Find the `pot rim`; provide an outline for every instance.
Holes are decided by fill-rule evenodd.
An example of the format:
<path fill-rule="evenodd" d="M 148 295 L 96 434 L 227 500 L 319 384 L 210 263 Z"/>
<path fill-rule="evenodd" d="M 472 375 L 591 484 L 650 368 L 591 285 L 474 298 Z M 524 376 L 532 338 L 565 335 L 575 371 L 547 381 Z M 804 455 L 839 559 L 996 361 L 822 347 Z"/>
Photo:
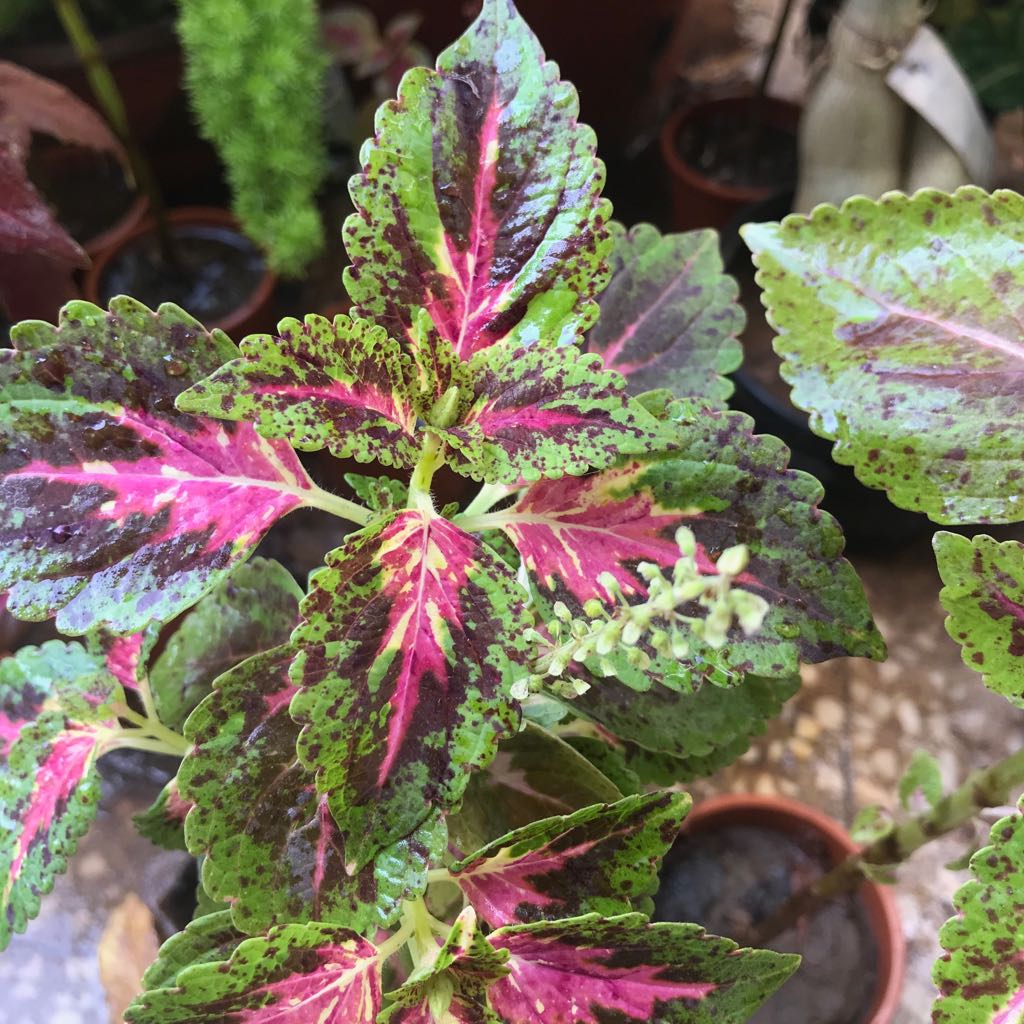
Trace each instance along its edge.
<path fill-rule="evenodd" d="M 710 119 L 717 112 L 742 108 L 758 100 L 754 95 L 741 95 L 701 101 L 676 109 L 661 127 L 660 140 L 662 157 L 674 176 L 683 180 L 689 187 L 735 204 L 750 204 L 767 198 L 779 191 L 779 185 L 774 183 L 762 186 L 740 186 L 723 184 L 695 169 L 680 157 L 676 143 L 680 130 L 689 123 Z M 766 111 L 772 115 L 766 119 L 767 123 L 776 125 L 791 124 L 795 131 L 802 109 L 790 101 L 766 95 L 763 99 Z"/>
<path fill-rule="evenodd" d="M 739 793 L 715 796 L 696 804 L 680 828 L 683 834 L 697 824 L 702 831 L 712 824 L 738 819 L 748 822 L 752 820 L 785 831 L 810 828 L 823 835 L 833 864 L 862 849 L 839 822 L 813 807 L 790 798 Z M 891 890 L 866 878 L 855 892 L 863 902 L 878 954 L 877 991 L 865 1024 L 891 1024 L 899 1007 L 906 966 L 906 943 L 895 898 Z"/>
<path fill-rule="evenodd" d="M 150 216 L 122 235 L 109 247 L 101 252 L 86 271 L 83 283 L 83 291 L 86 299 L 100 306 L 104 305 L 100 289 L 103 274 L 122 249 L 137 239 L 152 233 L 156 225 L 155 219 Z M 241 325 L 245 324 L 258 310 L 269 302 L 278 279 L 264 259 L 263 272 L 259 281 L 245 301 L 219 321 L 203 324 L 208 330 L 219 329 L 230 335 Z M 245 237 L 235 217 L 228 211 L 218 207 L 184 206 L 167 211 L 167 222 L 173 225 L 185 224 L 210 225 L 229 229 Z"/>

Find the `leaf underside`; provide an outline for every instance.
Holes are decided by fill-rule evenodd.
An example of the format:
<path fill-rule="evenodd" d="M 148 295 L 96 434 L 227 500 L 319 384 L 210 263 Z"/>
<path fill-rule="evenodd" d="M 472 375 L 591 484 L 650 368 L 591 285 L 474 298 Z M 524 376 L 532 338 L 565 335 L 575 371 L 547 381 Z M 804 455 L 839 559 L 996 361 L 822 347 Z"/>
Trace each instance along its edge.
<path fill-rule="evenodd" d="M 939 523 L 1015 522 L 1024 518 L 1024 436 L 1019 429 L 1024 345 L 1019 297 L 1024 276 L 1024 198 L 1005 190 L 990 195 L 975 187 L 963 187 L 951 196 L 928 189 L 910 197 L 891 192 L 877 202 L 855 196 L 839 209 L 822 204 L 808 217 L 792 215 L 779 224 L 748 225 L 742 232 L 755 257 L 786 380 L 793 386 L 793 403 L 810 412 L 812 429 L 835 442 L 834 458 L 853 468 L 864 484 L 885 490 L 897 506 L 922 512 Z"/>

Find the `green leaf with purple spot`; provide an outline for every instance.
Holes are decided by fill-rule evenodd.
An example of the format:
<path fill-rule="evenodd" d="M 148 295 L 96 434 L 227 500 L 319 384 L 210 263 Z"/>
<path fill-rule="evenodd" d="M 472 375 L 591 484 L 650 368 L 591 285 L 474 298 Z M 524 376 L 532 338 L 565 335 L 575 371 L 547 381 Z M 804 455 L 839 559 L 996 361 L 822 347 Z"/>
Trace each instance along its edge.
<path fill-rule="evenodd" d="M 603 370 L 599 356 L 581 354 L 575 346 L 554 347 L 543 342 L 527 347 L 498 346 L 481 351 L 470 362 L 473 392 L 470 404 L 456 424 L 437 433 L 449 444 L 448 463 L 458 472 L 482 481 L 505 483 L 583 473 L 589 469 L 607 467 L 624 455 L 641 453 L 666 445 L 661 426 L 640 404 L 630 400 L 624 390 L 624 381 L 618 374 Z"/>
<path fill-rule="evenodd" d="M 6 948 L 13 933 L 22 932 L 39 911 L 42 896 L 51 891 L 56 877 L 67 869 L 67 862 L 96 813 L 101 786 L 95 763 L 119 727 L 109 706 L 120 687 L 107 670 L 103 658 L 74 643 L 52 640 L 39 647 L 27 647 L 0 661 L 0 949 Z"/>
<path fill-rule="evenodd" d="M 385 995 L 390 1004 L 379 1019 L 379 1024 L 503 1024 L 488 1005 L 487 990 L 494 981 L 507 974 L 507 952 L 494 949 L 480 930 L 474 908 L 466 907 L 459 915 L 444 942 L 433 956 L 425 958 L 400 988 Z"/>
<path fill-rule="evenodd" d="M 195 804 L 186 819 L 185 834 L 190 851 L 204 855 L 202 883 L 211 897 L 230 902 L 235 926 L 248 933 L 262 932 L 272 924 L 309 920 L 341 925 L 369 935 L 397 918 L 402 900 L 416 896 L 426 888 L 426 872 L 431 858 L 440 858 L 445 842 L 444 825 L 436 817 L 385 847 L 357 872 L 349 874 L 351 836 L 339 830 L 324 797 L 317 793 L 312 772 L 300 763 L 295 752 L 299 729 L 287 711 L 296 689 L 287 674 L 295 649 L 286 645 L 250 658 L 218 679 L 214 690 L 189 717 L 185 735 L 195 746 L 179 767 L 178 779 L 183 798 Z"/>
<path fill-rule="evenodd" d="M 563 921 L 503 928 L 489 935 L 492 946 L 509 952 L 508 975 L 495 982 L 488 991 L 491 1005 L 506 1024 L 651 1024 L 742 1024 L 796 969 L 800 957 L 763 950 L 739 949 L 733 941 L 708 935 L 695 924 L 650 924 L 641 913 L 609 918 L 593 915 Z"/>
<path fill-rule="evenodd" d="M 931 1016 L 932 1024 L 1017 1024 L 1024 1009 L 1024 907 L 1021 896 L 1024 887 L 1024 799 L 1013 814 L 998 821 L 991 830 L 991 845 L 978 851 L 971 860 L 972 879 L 959 890 L 953 901 L 958 915 L 947 922 L 940 931 L 940 943 L 946 951 L 935 964 L 932 976 L 940 992 Z"/>
<path fill-rule="evenodd" d="M 737 760 L 749 747 L 751 738 L 764 732 L 767 721 L 779 714 L 785 702 L 800 689 L 799 675 L 772 679 L 748 675 L 736 686 L 725 688 L 705 683 L 694 693 L 677 693 L 660 686 L 640 693 L 614 678 L 590 678 L 591 689 L 568 705 L 570 711 L 600 725 L 599 738 L 619 750 L 626 767 L 636 773 L 643 782 L 668 785 L 705 777 Z"/>
<path fill-rule="evenodd" d="M 10 588 L 8 610 L 22 618 L 41 619 L 56 614 L 58 630 L 76 635 L 101 625 L 128 634 L 175 617 L 246 559 L 268 528 L 280 517 L 306 503 L 314 488 L 288 445 L 262 440 L 248 424 L 222 424 L 174 411 L 175 396 L 237 353 L 223 333 L 209 332 L 174 305 L 164 305 L 155 313 L 131 299 L 117 298 L 108 312 L 85 302 L 72 302 L 62 310 L 59 328 L 35 321 L 14 326 L 11 333 L 16 348 L 0 353 L 0 589 Z"/>
<path fill-rule="evenodd" d="M 688 795 L 660 792 L 587 807 L 570 815 L 545 819 L 510 833 L 453 865 L 449 870 L 476 912 L 492 927 L 579 916 L 592 912 L 607 916 L 646 909 L 658 886 L 658 870 L 662 857 L 674 841 L 692 802 Z"/>
<path fill-rule="evenodd" d="M 472 776 L 459 811 L 448 818 L 453 844 L 468 853 L 480 848 L 514 830 L 528 826 L 539 819 L 565 815 L 597 803 L 614 803 L 623 797 L 614 783 L 563 740 L 533 722 L 527 722 L 521 732 L 502 743 L 494 759 L 486 769 Z"/>
<path fill-rule="evenodd" d="M 836 442 L 832 455 L 870 486 L 886 490 L 895 505 L 924 513 L 939 523 L 1014 522 L 1024 519 L 1024 435 L 1021 431 L 1024 316 L 1019 301 L 1024 275 L 1024 198 L 1006 190 L 989 195 L 976 187 L 964 187 L 951 196 L 927 189 L 911 197 L 891 192 L 877 202 L 855 196 L 839 209 L 822 204 L 808 217 L 793 215 L 778 224 L 746 225 L 743 234 L 755 257 L 786 380 L 793 386 L 793 403 L 810 412 L 813 431 Z"/>
<path fill-rule="evenodd" d="M 415 463 L 421 442 L 416 435 L 416 401 L 415 370 L 411 361 L 384 329 L 367 321 L 340 315 L 332 321 L 313 313 L 301 321 L 290 317 L 280 322 L 277 336 L 253 335 L 241 341 L 241 356 L 227 363 L 178 398 L 178 408 L 223 419 L 250 421 L 265 438 L 284 439 L 296 448 L 310 452 L 326 448 L 338 458 L 353 457 L 362 462 L 378 461 L 385 465 L 410 466 Z"/>
<path fill-rule="evenodd" d="M 709 230 L 663 235 L 650 224 L 639 224 L 628 231 L 613 221 L 614 248 L 612 281 L 600 297 L 601 318 L 587 335 L 586 348 L 601 355 L 606 366 L 624 375 L 630 395 L 638 395 L 651 389 L 668 388 L 678 396 L 697 398 L 710 406 L 723 407 L 734 389 L 725 376 L 740 367 L 743 349 L 737 339 L 746 321 L 735 280 L 724 273 L 717 232 Z"/>
<path fill-rule="evenodd" d="M 407 506 L 408 501 L 408 485 L 401 481 L 382 476 L 372 476 L 346 472 L 344 479 L 359 501 L 372 511 L 378 513 L 389 514 Z"/>
<path fill-rule="evenodd" d="M 681 525 L 690 528 L 697 538 L 697 563 L 702 572 L 713 575 L 718 554 L 736 544 L 747 545 L 751 562 L 734 584 L 764 598 L 771 606 L 760 632 L 747 637 L 735 626 L 721 649 L 713 649 L 694 637 L 686 660 L 666 660 L 647 650 L 654 660 L 650 672 L 637 673 L 618 653 L 609 658 L 620 677 L 641 690 L 660 680 L 679 689 L 697 685 L 704 677 L 736 682 L 742 673 L 781 677 L 793 674 L 801 662 L 814 663 L 846 654 L 879 658 L 885 651 L 854 570 L 841 556 L 844 538 L 832 517 L 817 508 L 822 487 L 807 474 L 787 469 L 789 451 L 776 439 L 752 434 L 748 417 L 704 409 L 691 420 L 674 424 L 675 450 L 628 461 L 598 474 L 533 484 L 510 509 L 474 518 L 474 526 L 503 529 L 517 547 L 546 617 L 556 599 L 564 602 L 579 618 L 588 599 L 612 600 L 600 577 L 611 572 L 629 600 L 645 600 L 648 590 L 636 567 L 645 560 L 668 570 L 680 556 L 674 533 Z"/>
<path fill-rule="evenodd" d="M 298 749 L 303 762 L 317 772 L 317 783 L 348 843 L 347 855 L 360 869 L 377 851 L 406 836 L 437 808 L 448 809 L 462 797 L 470 772 L 490 762 L 500 738 L 515 730 L 520 710 L 509 695 L 514 657 L 524 650 L 525 597 L 512 572 L 476 538 L 435 515 L 409 509 L 360 531 L 327 557 L 327 568 L 314 573 L 294 640 L 300 649 L 291 676 L 301 689 L 292 706 L 292 714 L 304 726 Z"/>
<path fill-rule="evenodd" d="M 408 338 L 422 309 L 463 360 L 498 341 L 524 345 L 540 339 L 563 343 L 578 339 L 599 315 L 594 298 L 607 282 L 611 239 L 606 226 L 611 206 L 599 198 L 605 175 L 592 130 L 577 122 L 578 102 L 574 87 L 559 80 L 557 65 L 547 61 L 537 40 L 510 0 L 485 0 L 479 17 L 459 40 L 438 57 L 437 71 L 415 67 L 403 77 L 397 100 L 386 103 L 377 113 L 374 136 L 359 153 L 362 170 L 349 184 L 356 211 L 346 222 L 343 235 L 351 262 L 344 283 L 358 313 L 379 323 L 396 339 Z"/>
<path fill-rule="evenodd" d="M 179 975 L 185 968 L 204 963 L 220 963 L 228 960 L 233 952 L 246 936 L 233 925 L 229 911 L 224 910 L 194 919 L 180 932 L 172 936 L 161 946 L 157 958 L 144 973 L 142 980 L 142 991 L 173 987 Z"/>
<path fill-rule="evenodd" d="M 284 925 L 272 929 L 264 936 L 242 940 L 226 962 L 198 962 L 179 971 L 174 986 L 152 989 L 139 996 L 124 1014 L 129 1024 L 274 1024 L 374 1024 L 381 1007 L 381 964 L 375 947 L 351 931 L 317 923 Z"/>
<path fill-rule="evenodd" d="M 181 797 L 178 786 L 178 781 L 176 777 L 167 782 L 152 805 L 144 811 L 134 816 L 132 820 L 138 832 L 156 845 L 169 850 L 186 850 L 184 827 L 186 817 L 192 806 L 191 802 Z"/>
<path fill-rule="evenodd" d="M 939 600 L 948 614 L 946 631 L 960 645 L 964 664 L 982 674 L 985 685 L 1020 707 L 1024 707 L 1024 545 L 1015 541 L 999 542 L 983 534 L 972 539 L 946 532 L 938 532 L 933 541 L 943 586 Z"/>
<path fill-rule="evenodd" d="M 191 712 L 210 691 L 214 680 L 224 672 L 253 655 L 285 643 L 298 622 L 298 609 L 303 592 L 289 572 L 276 561 L 257 558 L 240 567 L 205 596 L 189 611 L 152 664 L 149 679 L 160 720 L 172 729 L 180 730 Z"/>

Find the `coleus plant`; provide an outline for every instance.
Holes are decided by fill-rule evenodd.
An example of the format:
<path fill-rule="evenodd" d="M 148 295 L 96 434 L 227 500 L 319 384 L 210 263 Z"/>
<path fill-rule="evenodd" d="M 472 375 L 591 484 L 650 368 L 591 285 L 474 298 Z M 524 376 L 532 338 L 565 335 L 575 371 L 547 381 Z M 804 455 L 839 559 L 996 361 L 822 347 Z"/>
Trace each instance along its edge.
<path fill-rule="evenodd" d="M 277 334 L 234 342 L 170 304 L 153 311 L 128 298 L 66 305 L 57 324 L 19 323 L 0 361 L 0 585 L 15 616 L 50 619 L 70 638 L 24 649 L 0 663 L 2 945 L 28 924 L 96 811 L 99 758 L 120 746 L 175 754 L 181 768 L 138 825 L 147 836 L 203 858 L 197 919 L 163 947 L 126 1019 L 135 1024 L 186 1022 L 472 1022 L 743 1021 L 794 971 L 798 959 L 707 935 L 696 925 L 650 922 L 659 861 L 685 819 L 689 798 L 647 786 L 687 780 L 734 759 L 795 689 L 799 665 L 842 655 L 882 656 L 883 646 L 833 520 L 818 510 L 819 485 L 787 467 L 787 450 L 725 407 L 742 318 L 710 232 L 675 237 L 612 224 L 592 131 L 577 122 L 577 100 L 509 0 L 485 0 L 480 16 L 436 65 L 407 72 L 396 99 L 383 105 L 351 186 L 356 211 L 345 226 L 351 315 L 283 320 Z M 303 590 L 281 565 L 251 556 L 274 522 L 298 508 L 321 508 L 352 526 Z M 407 479 L 350 475 L 351 499 L 315 486 L 295 449 L 377 464 Z M 481 485 L 468 504 L 437 508 L 430 485 L 442 465 Z"/>
<path fill-rule="evenodd" d="M 898 507 L 925 512 L 934 522 L 949 525 L 1020 523 L 1024 518 L 1024 434 L 1021 417 L 1024 364 L 1024 199 L 1015 193 L 964 187 L 951 196 L 927 189 L 910 197 L 893 192 L 876 201 L 859 197 L 775 224 L 748 225 L 743 233 L 753 252 L 785 379 L 793 386 L 793 402 L 810 412 L 810 427 L 835 443 L 834 456 L 868 485 L 883 489 Z M 933 971 L 940 992 L 931 1017 L 938 1024 L 1013 1024 L 1024 1011 L 1024 981 L 1020 968 L 1024 947 L 1024 803 L 992 828 L 991 845 L 977 852 L 969 864 L 975 877 L 956 895 L 957 914 L 941 932 L 945 953 Z M 942 531 L 933 537 L 949 634 L 961 646 L 965 664 L 982 674 L 984 683 L 1019 708 L 1024 702 L 1024 544 Z M 1012 804 L 1024 785 L 1024 751 L 1016 751 L 943 797 L 937 766 L 927 757 L 916 758 L 900 791 L 903 798 L 920 789 L 931 806 L 915 819 L 885 824 L 865 851 L 816 886 L 823 896 L 860 877 L 903 861 L 926 841 L 958 828 L 985 807 Z"/>

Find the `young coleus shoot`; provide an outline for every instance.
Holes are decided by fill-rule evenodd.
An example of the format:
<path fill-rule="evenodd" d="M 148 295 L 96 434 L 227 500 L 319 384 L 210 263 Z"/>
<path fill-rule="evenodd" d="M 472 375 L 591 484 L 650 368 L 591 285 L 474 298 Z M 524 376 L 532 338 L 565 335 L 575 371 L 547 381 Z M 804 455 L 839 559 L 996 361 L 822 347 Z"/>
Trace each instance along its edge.
<path fill-rule="evenodd" d="M 658 1021 L 686 1024 L 743 1021 L 796 969 L 795 957 L 739 948 L 692 925 L 649 922 L 659 862 L 687 815 L 688 798 L 642 787 L 690 778 L 735 758 L 795 689 L 799 666 L 843 655 L 881 657 L 884 647 L 815 480 L 788 468 L 786 448 L 723 407 L 742 317 L 709 233 L 677 237 L 611 225 L 593 133 L 577 121 L 577 100 L 509 0 L 485 0 L 480 16 L 432 69 L 412 68 L 380 113 L 351 188 L 356 210 L 345 226 L 351 315 L 283 320 L 277 333 L 232 342 L 171 305 L 152 311 L 129 299 L 67 305 L 57 325 L 21 323 L 0 360 L 0 582 L 12 613 L 84 638 L 22 650 L 0 670 L 2 944 L 27 925 L 96 809 L 96 758 L 118 745 L 181 756 L 177 776 L 139 823 L 146 834 L 203 858 L 199 916 L 166 944 L 126 1017 L 133 1024 L 294 1021 L 298 1024 Z M 280 565 L 249 557 L 279 518 L 310 506 L 335 514 L 351 528 L 302 589 Z M 354 501 L 314 486 L 295 449 L 380 464 L 403 481 L 349 475 Z M 482 485 L 467 505 L 438 509 L 431 486 L 441 466 Z"/>

